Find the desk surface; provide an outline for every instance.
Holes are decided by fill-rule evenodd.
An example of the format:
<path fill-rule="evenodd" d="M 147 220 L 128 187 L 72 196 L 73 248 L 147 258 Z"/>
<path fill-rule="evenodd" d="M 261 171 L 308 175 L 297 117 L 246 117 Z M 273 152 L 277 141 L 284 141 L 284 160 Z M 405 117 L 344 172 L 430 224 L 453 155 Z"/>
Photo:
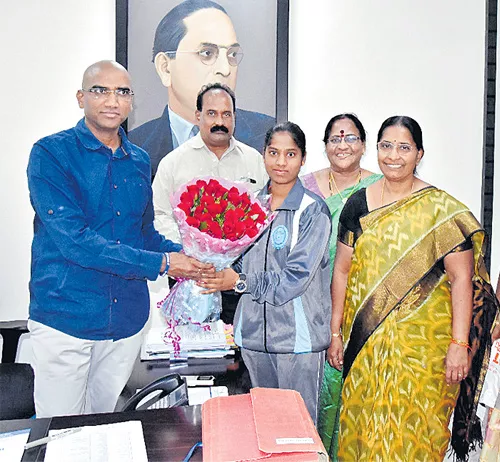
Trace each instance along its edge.
<path fill-rule="evenodd" d="M 121 422 L 131 420 L 140 420 L 142 423 L 148 458 L 149 462 L 172 461 L 182 461 L 192 446 L 201 440 L 201 406 L 184 406 L 176 408 L 118 413 L 98 414 L 75 416 L 56 417 L 52 418 L 0 421 L 0 432 L 5 432 L 28 428 L 31 428 L 29 442 L 48 435 L 48 429 L 60 429 L 88 425 L 94 425 Z M 35 461 L 40 462 L 44 460 L 46 446 L 41 446 L 25 451 L 22 461 L 27 462 Z M 196 461 L 202 461 L 202 451 L 197 450 L 191 460 Z"/>
<path fill-rule="evenodd" d="M 137 389 L 142 388 L 155 380 L 168 374 L 177 373 L 181 375 L 212 375 L 215 377 L 214 384 L 220 386 L 227 386 L 230 394 L 235 394 L 248 393 L 250 388 L 250 381 L 248 372 L 241 358 L 240 352 L 238 350 L 234 357 L 208 359 L 190 359 L 187 364 L 177 365 L 171 365 L 168 360 L 154 360 L 142 361 L 138 359 L 122 396 L 127 399 L 135 393 Z"/>

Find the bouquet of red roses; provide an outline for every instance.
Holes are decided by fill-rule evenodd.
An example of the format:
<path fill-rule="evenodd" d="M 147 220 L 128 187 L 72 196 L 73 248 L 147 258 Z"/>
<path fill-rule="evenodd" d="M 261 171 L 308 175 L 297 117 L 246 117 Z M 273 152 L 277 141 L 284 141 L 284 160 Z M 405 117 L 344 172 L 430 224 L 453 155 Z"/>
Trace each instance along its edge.
<path fill-rule="evenodd" d="M 181 186 L 171 199 L 173 214 L 179 227 L 184 253 L 201 261 L 214 264 L 218 271 L 231 265 L 258 237 L 274 217 L 244 185 L 222 179 L 200 178 Z M 221 310 L 220 294 L 200 294 L 204 290 L 191 280 L 181 280 L 172 288 L 171 292 L 163 302 L 163 310 L 168 320 L 177 323 L 200 323 L 217 319 Z"/>

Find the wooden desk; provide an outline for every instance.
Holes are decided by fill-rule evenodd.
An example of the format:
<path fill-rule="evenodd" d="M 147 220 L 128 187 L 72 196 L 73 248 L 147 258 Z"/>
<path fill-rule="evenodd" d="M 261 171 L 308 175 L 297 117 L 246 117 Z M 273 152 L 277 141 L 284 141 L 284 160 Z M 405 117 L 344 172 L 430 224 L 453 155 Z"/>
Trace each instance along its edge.
<path fill-rule="evenodd" d="M 238 350 L 234 357 L 207 359 L 190 359 L 187 364 L 177 365 L 171 365 L 169 360 L 154 360 L 142 361 L 138 359 L 135 365 L 131 376 L 120 399 L 128 399 L 139 389 L 159 378 L 172 373 L 177 373 L 181 375 L 213 375 L 215 378 L 214 385 L 228 387 L 229 394 L 235 394 L 248 393 L 250 388 L 250 381 L 248 372 L 241 358 L 241 354 Z"/>
<path fill-rule="evenodd" d="M 119 413 L 96 414 L 76 416 L 54 417 L 55 418 L 0 421 L 0 432 L 5 432 L 28 428 L 31 428 L 29 442 L 47 436 L 49 429 L 60 429 L 88 425 L 106 424 L 138 419 L 142 422 L 144 437 L 149 462 L 182 461 L 192 446 L 201 440 L 201 406 L 183 406 L 177 408 Z M 25 451 L 22 462 L 40 462 L 44 460 L 46 446 L 45 445 Z M 202 452 L 198 448 L 191 461 L 202 461 Z"/>

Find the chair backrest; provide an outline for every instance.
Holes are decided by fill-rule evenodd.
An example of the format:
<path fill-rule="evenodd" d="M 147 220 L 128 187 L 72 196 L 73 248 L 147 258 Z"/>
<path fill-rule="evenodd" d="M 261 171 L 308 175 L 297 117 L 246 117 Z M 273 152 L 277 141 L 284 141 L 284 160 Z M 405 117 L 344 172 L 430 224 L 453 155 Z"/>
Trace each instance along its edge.
<path fill-rule="evenodd" d="M 28 364 L 8 363 L 0 363 L 0 420 L 22 419 L 31 417 L 35 414 L 35 410 L 33 394 L 34 390 L 34 375 L 32 367 Z"/>
<path fill-rule="evenodd" d="M 31 364 L 33 356 L 33 352 L 32 347 L 30 336 L 31 334 L 28 332 L 23 334 L 19 337 L 15 359 L 15 363 L 22 363 Z"/>
<path fill-rule="evenodd" d="M 171 374 L 160 378 L 149 384 L 134 395 L 126 402 L 121 411 L 143 410 L 148 409 L 161 407 L 162 408 L 169 408 L 188 404 L 187 385 L 179 374 Z"/>

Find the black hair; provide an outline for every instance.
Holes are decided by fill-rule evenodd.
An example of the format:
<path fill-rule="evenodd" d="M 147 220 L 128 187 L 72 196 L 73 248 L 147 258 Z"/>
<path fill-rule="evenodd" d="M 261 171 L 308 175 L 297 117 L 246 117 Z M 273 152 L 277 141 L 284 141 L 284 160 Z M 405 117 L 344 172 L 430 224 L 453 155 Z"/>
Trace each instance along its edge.
<path fill-rule="evenodd" d="M 187 33 L 187 29 L 184 23 L 184 19 L 196 12 L 203 9 L 216 9 L 221 11 L 227 15 L 226 11 L 221 5 L 209 0 L 186 0 L 170 10 L 162 19 L 156 29 L 153 48 L 153 62 L 156 55 L 160 52 L 172 51 L 171 52 L 177 51 L 180 42 Z M 176 58 L 173 52 L 169 57 Z"/>
<path fill-rule="evenodd" d="M 201 112 L 203 105 L 203 96 L 208 92 L 214 90 L 221 90 L 226 92 L 231 98 L 233 105 L 233 112 L 236 108 L 236 100 L 234 92 L 226 85 L 219 83 L 211 83 L 203 86 L 197 96 L 196 105 L 197 110 Z"/>
<path fill-rule="evenodd" d="M 292 122 L 288 121 L 283 123 L 278 124 L 268 130 L 265 136 L 264 145 L 264 152 L 270 143 L 274 134 L 280 132 L 285 132 L 289 133 L 292 138 L 301 152 L 303 158 L 306 154 L 306 138 L 304 133 L 300 127 L 296 124 Z"/>
<path fill-rule="evenodd" d="M 351 121 L 356 127 L 359 133 L 360 138 L 363 143 L 367 142 L 366 141 L 366 132 L 363 125 L 356 115 L 352 113 L 343 113 L 337 115 L 330 119 L 325 129 L 323 141 L 326 144 L 328 141 L 332 127 L 337 121 L 347 119 Z"/>
<path fill-rule="evenodd" d="M 394 126 L 398 126 L 406 128 L 410 133 L 415 143 L 418 150 L 424 150 L 423 143 L 422 131 L 420 125 L 413 118 L 406 116 L 392 116 L 385 120 L 382 124 L 378 132 L 377 139 L 377 143 L 381 141 L 384 131 L 388 128 Z"/>

